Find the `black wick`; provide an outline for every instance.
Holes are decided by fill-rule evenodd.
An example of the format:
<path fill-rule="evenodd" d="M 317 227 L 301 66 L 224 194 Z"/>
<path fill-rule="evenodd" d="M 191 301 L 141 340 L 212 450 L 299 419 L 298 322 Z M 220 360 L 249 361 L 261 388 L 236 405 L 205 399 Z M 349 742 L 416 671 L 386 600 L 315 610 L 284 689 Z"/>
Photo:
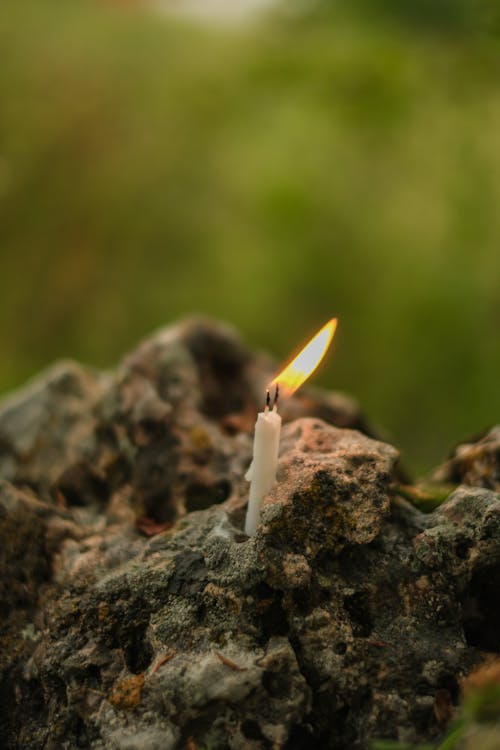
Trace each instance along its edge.
<path fill-rule="evenodd" d="M 268 388 L 266 391 L 266 400 L 265 404 L 267 410 L 268 408 L 269 410 L 271 401 L 270 392 Z"/>
<path fill-rule="evenodd" d="M 276 386 L 273 404 L 273 407 L 277 408 L 279 396 L 279 385 L 277 382 Z"/>

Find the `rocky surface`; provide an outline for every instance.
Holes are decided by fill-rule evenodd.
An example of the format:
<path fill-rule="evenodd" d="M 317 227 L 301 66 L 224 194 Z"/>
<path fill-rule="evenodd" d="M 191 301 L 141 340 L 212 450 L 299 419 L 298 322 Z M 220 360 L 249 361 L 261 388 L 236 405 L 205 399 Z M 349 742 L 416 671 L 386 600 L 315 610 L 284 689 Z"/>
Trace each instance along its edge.
<path fill-rule="evenodd" d="M 0 603 L 2 618 L 0 641 L 0 735 L 3 748 L 124 750 L 304 748 L 362 749 L 378 736 L 411 742 L 438 738 L 455 715 L 460 680 L 489 654 L 500 652 L 500 516 L 498 432 L 452 459 L 437 479 L 462 483 L 432 514 L 419 511 L 398 494 L 398 451 L 373 438 L 355 403 L 345 397 L 306 388 L 282 407 L 284 423 L 277 485 L 266 499 L 258 534 L 248 540 L 242 532 L 248 486 L 243 478 L 251 457 L 252 429 L 274 363 L 248 352 L 232 329 L 206 320 L 193 320 L 162 330 L 139 346 L 113 373 L 100 373 L 73 363 L 61 363 L 0 405 Z"/>
<path fill-rule="evenodd" d="M 434 477 L 436 481 L 460 483 L 500 491 L 500 426 L 495 426 L 483 436 L 471 441 L 457 446 L 448 462 L 436 471 Z"/>

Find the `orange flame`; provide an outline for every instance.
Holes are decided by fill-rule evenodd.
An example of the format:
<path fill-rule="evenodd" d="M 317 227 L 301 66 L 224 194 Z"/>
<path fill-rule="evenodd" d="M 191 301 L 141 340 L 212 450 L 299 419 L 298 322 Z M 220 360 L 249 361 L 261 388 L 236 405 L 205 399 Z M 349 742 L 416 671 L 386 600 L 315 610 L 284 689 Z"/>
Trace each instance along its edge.
<path fill-rule="evenodd" d="M 332 318 L 322 327 L 304 347 L 299 353 L 272 381 L 271 385 L 278 385 L 282 393 L 287 396 L 292 395 L 318 367 L 331 343 L 337 326 L 337 318 Z"/>

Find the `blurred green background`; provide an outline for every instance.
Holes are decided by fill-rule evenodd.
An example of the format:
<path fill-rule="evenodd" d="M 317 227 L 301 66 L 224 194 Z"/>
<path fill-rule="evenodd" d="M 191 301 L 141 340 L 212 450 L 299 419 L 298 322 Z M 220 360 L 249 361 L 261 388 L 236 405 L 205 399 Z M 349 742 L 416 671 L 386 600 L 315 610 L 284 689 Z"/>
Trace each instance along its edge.
<path fill-rule="evenodd" d="M 404 453 L 407 463 L 420 473 L 441 460 L 455 442 L 498 421 L 500 354 L 500 58 L 497 3 L 488 0 L 356 1 L 290 4 L 248 24 L 196 24 L 150 8 L 90 1 L 2 0 L 0 16 L 0 391 L 11 389 L 57 357 L 68 356 L 106 368 L 151 330 L 194 311 L 232 321 L 250 345 L 283 359 L 334 314 L 341 319 L 333 350 L 314 383 L 347 391 L 360 400 L 366 413 Z"/>

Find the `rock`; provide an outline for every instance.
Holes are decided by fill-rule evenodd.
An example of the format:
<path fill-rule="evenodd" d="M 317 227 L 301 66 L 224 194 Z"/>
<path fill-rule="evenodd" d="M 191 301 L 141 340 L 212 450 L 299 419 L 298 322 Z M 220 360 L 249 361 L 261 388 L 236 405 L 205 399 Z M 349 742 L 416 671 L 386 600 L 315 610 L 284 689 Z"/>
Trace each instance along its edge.
<path fill-rule="evenodd" d="M 92 443 L 96 424 L 93 414 L 94 408 L 102 396 L 107 376 L 100 375 L 73 362 L 61 362 L 4 401 L 0 410 L 0 473 L 3 478 L 36 487 L 44 491 L 73 460 L 78 460 L 88 452 L 92 452 Z"/>
<path fill-rule="evenodd" d="M 500 536 L 500 497 L 497 493 L 463 486 L 454 492 L 446 502 L 428 518 L 426 530 L 414 538 L 413 543 L 416 555 L 431 571 L 449 576 L 454 583 L 458 600 L 461 606 L 461 620 L 467 642 L 485 651 L 500 652 L 500 604 L 497 594 L 500 589 L 500 557 L 498 543 Z"/>
<path fill-rule="evenodd" d="M 50 570 L 45 539 L 47 508 L 32 496 L 17 489 L 5 480 L 0 480 L 0 611 L 2 615 L 2 627 L 3 637 L 0 641 L 0 671 L 10 666 L 24 650 L 32 636 L 33 629 L 23 632 L 23 628 L 31 622 L 34 615 L 41 590 L 50 577 Z"/>
<path fill-rule="evenodd" d="M 391 446 L 369 439 L 356 432 L 329 427 L 319 419 L 300 419 L 285 427 L 282 436 L 278 483 L 267 499 L 263 517 L 264 527 L 261 533 L 265 534 L 269 543 L 284 549 L 291 549 L 312 558 L 319 552 L 339 552 L 347 545 L 366 544 L 372 541 L 380 531 L 383 519 L 389 509 L 389 485 L 398 454 Z"/>
<path fill-rule="evenodd" d="M 306 389 L 286 404 L 277 484 L 265 500 L 260 527 L 250 540 L 242 532 L 248 486 L 243 477 L 250 461 L 253 424 L 273 363 L 248 351 L 231 328 L 197 318 L 163 330 L 144 342 L 114 372 L 99 374 L 74 364 L 62 364 L 0 406 L 1 463 L 4 479 L 0 484 L 0 603 L 3 615 L 0 638 L 0 734 L 6 747 L 27 750 L 89 748 L 96 750 L 289 749 L 362 750 L 376 737 L 418 743 L 439 737 L 456 712 L 460 680 L 490 651 L 499 652 L 500 610 L 497 604 L 500 581 L 500 496 L 490 488 L 461 486 L 433 513 L 422 513 L 397 494 L 398 454 L 394 448 L 352 428 L 367 428 L 355 404 L 341 396 Z"/>
<path fill-rule="evenodd" d="M 450 460 L 435 472 L 434 479 L 439 482 L 448 482 L 485 488 L 500 491 L 500 426 L 495 426 L 487 434 L 472 442 L 459 445 L 455 450 Z"/>

